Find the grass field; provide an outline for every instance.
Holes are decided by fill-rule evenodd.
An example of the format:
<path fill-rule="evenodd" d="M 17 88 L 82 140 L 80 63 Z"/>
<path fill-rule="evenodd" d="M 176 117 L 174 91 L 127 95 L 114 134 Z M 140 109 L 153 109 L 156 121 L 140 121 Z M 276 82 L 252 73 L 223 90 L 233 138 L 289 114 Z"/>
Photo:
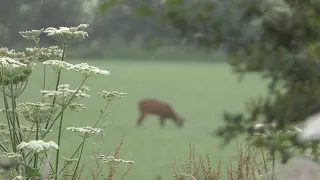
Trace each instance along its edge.
<path fill-rule="evenodd" d="M 161 174 L 164 180 L 173 179 L 172 163 L 187 159 L 189 143 L 195 143 L 197 154 L 211 153 L 213 166 L 221 158 L 225 166 L 238 155 L 234 143 L 223 150 L 218 147 L 220 140 L 210 134 L 222 123 L 222 110 L 243 111 L 245 101 L 256 95 L 265 91 L 265 84 L 258 77 L 253 75 L 247 76 L 241 84 L 237 81 L 237 75 L 231 73 L 230 67 L 226 64 L 219 63 L 191 62 L 184 63 L 172 62 L 121 61 L 113 61 L 86 61 L 88 63 L 110 71 L 111 75 L 107 77 L 91 78 L 86 85 L 91 88 L 91 99 L 83 101 L 88 107 L 86 111 L 68 114 L 65 120 L 65 126 L 76 126 L 91 125 L 98 115 L 99 109 L 103 104 L 96 94 L 97 91 L 106 90 L 110 91 L 114 90 L 126 92 L 125 98 L 119 100 L 114 103 L 112 113 L 108 120 L 112 121 L 107 129 L 108 134 L 105 138 L 95 137 L 91 141 L 101 141 L 107 145 L 106 152 L 113 151 L 124 133 L 124 144 L 121 150 L 124 159 L 129 159 L 131 155 L 135 163 L 132 170 L 126 179 L 135 180 L 150 180 Z M 138 116 L 137 103 L 140 99 L 148 97 L 157 98 L 169 102 L 180 115 L 185 118 L 185 126 L 179 130 L 172 122 L 166 122 L 166 127 L 162 129 L 157 118 L 152 116 L 148 117 L 140 128 L 135 127 Z M 40 66 L 35 69 L 25 93 L 19 101 L 39 101 L 42 77 Z M 66 131 L 63 135 L 62 153 L 67 157 L 76 147 L 81 138 Z M 80 82 L 79 75 L 74 73 L 62 74 L 63 82 L 75 85 Z M 89 141 L 85 150 L 85 157 L 90 157 L 92 146 Z M 93 166 L 94 162 L 88 158 L 84 163 L 88 166 Z"/>

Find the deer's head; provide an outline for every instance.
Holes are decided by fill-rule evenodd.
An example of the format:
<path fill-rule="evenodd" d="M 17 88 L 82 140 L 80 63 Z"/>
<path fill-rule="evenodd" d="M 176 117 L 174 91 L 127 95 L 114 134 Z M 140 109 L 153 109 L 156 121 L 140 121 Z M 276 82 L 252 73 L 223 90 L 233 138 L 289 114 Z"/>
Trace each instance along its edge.
<path fill-rule="evenodd" d="M 184 119 L 182 117 L 178 116 L 175 118 L 175 121 L 177 125 L 177 126 L 182 127 L 184 124 Z"/>

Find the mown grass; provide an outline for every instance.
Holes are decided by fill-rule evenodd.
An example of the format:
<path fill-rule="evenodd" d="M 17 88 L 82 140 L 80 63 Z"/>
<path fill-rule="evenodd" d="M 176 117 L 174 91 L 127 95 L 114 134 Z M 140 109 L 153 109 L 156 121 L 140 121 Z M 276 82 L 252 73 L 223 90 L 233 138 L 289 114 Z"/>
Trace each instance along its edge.
<path fill-rule="evenodd" d="M 160 175 L 165 179 L 173 179 L 172 163 L 187 159 L 189 154 L 188 147 L 190 143 L 195 144 L 198 153 L 210 153 L 212 163 L 217 162 L 222 158 L 222 168 L 237 156 L 236 142 L 222 150 L 218 149 L 220 140 L 212 136 L 212 132 L 222 123 L 222 110 L 240 111 L 244 109 L 245 101 L 264 91 L 266 86 L 256 75 L 247 76 L 242 83 L 237 82 L 238 77 L 232 73 L 229 65 L 221 63 L 191 62 L 184 63 L 176 62 L 119 61 L 115 60 L 93 61 L 88 60 L 87 63 L 109 70 L 112 74 L 108 77 L 92 79 L 86 85 L 92 89 L 91 98 L 82 102 L 89 107 L 86 111 L 69 114 L 64 122 L 65 126 L 78 126 L 87 125 L 97 117 L 100 106 L 100 98 L 96 95 L 96 91 L 105 90 L 110 91 L 114 90 L 126 92 L 125 98 L 118 100 L 113 106 L 112 114 L 109 118 L 108 136 L 102 138 L 96 137 L 91 141 L 101 141 L 107 145 L 106 151 L 112 152 L 124 133 L 124 144 L 121 150 L 124 159 L 129 159 L 131 155 L 135 163 L 127 178 L 131 180 L 150 180 Z M 185 118 L 185 126 L 179 130 L 172 122 L 167 122 L 164 130 L 160 127 L 158 119 L 152 116 L 148 117 L 140 128 L 136 128 L 136 120 L 138 116 L 137 103 L 140 99 L 147 97 L 157 98 L 169 102 L 180 115 Z M 39 101 L 40 94 L 39 90 L 42 86 L 42 68 L 35 68 L 26 91 L 19 101 Z M 65 156 L 69 155 L 68 151 L 72 152 L 80 139 L 69 135 L 69 131 L 63 134 L 62 152 Z M 73 86 L 79 83 L 78 74 L 66 73 L 62 75 L 62 82 L 71 82 Z M 91 156 L 91 149 L 87 145 L 84 156 Z M 94 166 L 94 161 L 85 160 L 85 166 Z M 89 174 L 89 170 L 85 170 L 84 175 Z M 71 63 L 80 63 L 76 60 Z"/>

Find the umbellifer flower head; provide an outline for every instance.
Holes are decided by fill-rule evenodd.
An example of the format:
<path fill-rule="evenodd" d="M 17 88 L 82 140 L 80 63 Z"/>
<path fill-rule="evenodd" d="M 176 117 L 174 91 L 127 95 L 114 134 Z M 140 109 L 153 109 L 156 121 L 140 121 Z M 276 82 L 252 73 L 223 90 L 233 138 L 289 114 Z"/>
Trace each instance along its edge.
<path fill-rule="evenodd" d="M 50 36 L 54 38 L 58 41 L 65 44 L 71 43 L 78 39 L 86 39 L 84 38 L 88 37 L 88 33 L 84 31 L 90 25 L 86 24 L 80 24 L 79 26 L 75 27 L 60 27 L 59 29 L 52 27 L 46 28 L 44 32 L 47 33 L 47 36 Z"/>
<path fill-rule="evenodd" d="M 84 127 L 67 127 L 67 130 L 74 132 L 76 132 L 82 137 L 87 138 L 93 135 L 95 135 L 102 134 L 104 130 L 97 128 L 95 128 L 88 126 Z"/>
<path fill-rule="evenodd" d="M 16 60 L 7 57 L 3 57 L 1 58 L 0 59 L 0 68 L 1 72 L 0 73 L 3 72 L 5 76 L 10 77 L 12 77 L 22 73 L 27 67 L 27 65 L 20 62 Z"/>
<path fill-rule="evenodd" d="M 44 30 L 43 28 L 38 30 L 24 31 L 20 31 L 19 34 L 24 38 L 28 40 L 33 40 L 38 42 L 39 40 L 38 38 Z"/>
<path fill-rule="evenodd" d="M 100 70 L 99 68 L 92 66 L 91 66 L 86 63 L 79 63 L 81 64 L 77 64 L 72 67 L 73 70 L 80 73 L 81 74 L 87 77 L 92 76 L 108 75 L 110 74 L 109 71 L 105 70 Z"/>
<path fill-rule="evenodd" d="M 30 59 L 35 60 L 42 62 L 49 60 L 60 59 L 62 58 L 63 51 L 61 48 L 60 50 L 58 46 L 52 46 L 48 48 L 41 47 L 41 48 L 34 47 L 36 48 L 26 48 L 26 50 L 28 53 L 30 57 Z"/>
<path fill-rule="evenodd" d="M 104 99 L 109 100 L 107 101 L 112 101 L 116 99 L 124 97 L 125 94 L 126 96 L 126 93 L 114 91 L 110 92 L 106 91 L 101 91 L 103 92 L 99 92 L 98 95 L 99 95 Z"/>
<path fill-rule="evenodd" d="M 68 102 L 69 100 L 71 106 L 75 104 L 74 103 L 79 101 L 81 99 L 91 97 L 85 92 L 90 90 L 88 87 L 84 86 L 80 87 L 80 88 L 78 91 L 69 89 L 70 85 L 66 84 L 63 85 L 59 85 L 57 91 L 53 90 L 52 91 L 44 90 L 40 92 L 44 94 L 44 95 L 42 96 L 47 97 L 53 100 L 55 97 L 56 99 L 57 104 L 58 104 L 62 106 L 66 105 Z M 70 99 L 70 98 L 72 98 L 71 102 Z M 73 95 L 73 99 L 72 97 Z"/>
<path fill-rule="evenodd" d="M 74 66 L 70 63 L 65 62 L 60 60 L 46 60 L 48 61 L 44 61 L 43 64 L 49 65 L 56 71 L 67 70 L 71 70 L 73 67 Z"/>
<path fill-rule="evenodd" d="M 9 152 L 11 153 L 7 152 L 4 152 L 4 154 L 0 155 L 0 159 L 7 158 L 5 159 L 20 160 L 22 157 L 22 155 L 18 153 Z"/>
<path fill-rule="evenodd" d="M 27 149 L 36 152 L 36 153 L 40 153 L 48 151 L 54 149 L 59 149 L 58 145 L 54 142 L 53 141 L 45 142 L 42 140 L 33 140 L 28 142 L 22 142 L 16 147 L 19 149 Z"/>
<path fill-rule="evenodd" d="M 56 106 L 52 106 L 52 105 L 48 103 L 44 103 L 40 102 L 34 103 L 27 102 L 25 103 L 21 103 L 19 104 L 20 108 L 17 109 L 17 112 L 24 116 L 24 118 L 28 121 L 36 123 L 42 123 L 51 120 L 52 115 L 56 112 L 58 108 Z"/>

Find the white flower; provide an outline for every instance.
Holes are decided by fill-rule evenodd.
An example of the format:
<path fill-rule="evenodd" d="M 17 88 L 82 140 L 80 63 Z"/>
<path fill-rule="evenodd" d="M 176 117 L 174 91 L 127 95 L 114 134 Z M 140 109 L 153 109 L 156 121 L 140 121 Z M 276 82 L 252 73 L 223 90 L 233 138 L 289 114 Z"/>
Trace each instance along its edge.
<path fill-rule="evenodd" d="M 17 111 L 19 114 L 23 115 L 26 120 L 31 122 L 38 123 L 42 123 L 51 120 L 52 115 L 56 112 L 58 108 L 56 106 L 52 106 L 52 105 L 48 103 L 44 103 L 40 102 L 34 103 L 27 102 L 25 103 L 21 103 L 18 105 L 22 108 L 18 108 Z"/>
<path fill-rule="evenodd" d="M 112 156 L 107 156 L 106 158 L 102 158 L 103 163 L 128 163 L 133 164 L 134 162 L 135 161 L 128 160 L 118 159 Z"/>
<path fill-rule="evenodd" d="M 304 124 L 304 126 L 301 130 L 298 137 L 300 141 L 319 140 L 320 138 L 320 113 L 317 113 L 307 118 Z"/>
<path fill-rule="evenodd" d="M 109 71 L 105 70 L 100 70 L 99 68 L 92 66 L 91 66 L 86 63 L 79 63 L 81 64 L 77 64 L 72 67 L 72 71 L 73 70 L 80 73 L 81 74 L 87 77 L 92 76 L 104 75 L 108 75 L 110 74 Z"/>
<path fill-rule="evenodd" d="M 47 132 L 48 130 L 43 128 L 39 129 L 37 127 L 28 125 L 29 126 L 21 125 L 20 126 L 19 130 L 24 133 L 34 133 L 38 131 Z M 52 130 L 49 130 L 49 132 L 52 132 Z"/>
<path fill-rule="evenodd" d="M 79 159 L 78 158 L 72 159 L 64 157 L 63 156 L 63 160 L 67 163 L 77 162 Z"/>
<path fill-rule="evenodd" d="M 84 127 L 67 127 L 67 130 L 74 132 L 80 133 L 79 134 L 80 136 L 86 138 L 91 136 L 94 135 L 102 134 L 104 131 L 103 129 L 95 128 L 88 126 Z"/>
<path fill-rule="evenodd" d="M 20 31 L 19 34 L 23 36 L 22 37 L 28 40 L 33 40 L 38 41 L 38 37 L 44 30 L 43 28 L 38 30 L 24 31 Z"/>
<path fill-rule="evenodd" d="M 4 75 L 8 77 L 12 77 L 17 75 L 21 73 L 22 73 L 25 69 L 26 71 L 27 65 L 20 62 L 16 60 L 7 57 L 4 57 L 0 58 L 0 70 L 3 71 Z"/>
<path fill-rule="evenodd" d="M 67 43 L 71 43 L 78 39 L 86 39 L 84 38 L 88 37 L 88 33 L 82 30 L 88 29 L 86 28 L 90 25 L 86 24 L 81 24 L 77 27 L 60 27 L 59 29 L 52 27 L 47 28 L 44 32 L 47 33 L 47 36 L 51 36 L 53 37 L 60 42 L 67 44 Z"/>
<path fill-rule="evenodd" d="M 45 64 L 49 65 L 56 71 L 67 70 L 71 70 L 73 67 L 74 66 L 70 63 L 65 62 L 60 60 L 46 60 L 48 61 L 44 61 L 43 64 Z"/>
<path fill-rule="evenodd" d="M 44 90 L 40 91 L 45 95 L 42 96 L 47 97 L 53 100 L 55 97 L 56 99 L 57 104 L 58 104 L 62 106 L 66 105 L 68 102 L 69 100 L 71 105 L 73 103 L 74 103 L 78 101 L 83 98 L 87 98 L 91 96 L 85 93 L 90 90 L 88 87 L 84 86 L 80 87 L 80 88 L 78 91 L 69 89 L 70 87 L 70 85 L 66 84 L 63 85 L 59 85 L 57 91 L 53 90 L 52 91 Z M 70 99 L 70 98 L 72 98 L 71 102 Z"/>
<path fill-rule="evenodd" d="M 17 160 L 18 159 L 23 158 L 23 156 L 21 154 L 12 152 L 8 153 L 9 152 L 4 152 L 4 154 L 0 155 L 0 159 L 5 158 L 9 159 L 13 159 Z"/>
<path fill-rule="evenodd" d="M 110 92 L 106 91 L 103 91 L 96 94 L 100 95 L 103 99 L 105 99 L 111 101 L 117 99 L 117 98 L 121 98 L 125 96 L 123 95 L 126 95 L 126 93 L 114 91 Z"/>
<path fill-rule="evenodd" d="M 79 112 L 81 110 L 85 110 L 88 108 L 83 104 L 81 104 L 73 102 L 74 103 L 70 103 L 69 106 L 70 110 L 73 111 Z"/>
<path fill-rule="evenodd" d="M 54 149 L 59 149 L 58 145 L 54 142 L 53 141 L 45 142 L 41 140 L 33 140 L 29 142 L 22 142 L 16 147 L 19 149 L 28 149 L 37 153 L 39 153 L 47 151 Z"/>
<path fill-rule="evenodd" d="M 264 124 L 256 124 L 254 127 L 255 130 L 259 130 L 264 128 Z"/>
<path fill-rule="evenodd" d="M 275 123 L 272 123 L 268 124 L 257 124 L 254 126 L 254 130 L 259 131 L 260 130 L 271 129 L 276 127 L 276 124 Z"/>
<path fill-rule="evenodd" d="M 52 46 L 48 48 L 41 47 L 41 48 L 34 47 L 36 48 L 26 48 L 27 53 L 28 51 L 29 57 L 30 59 L 35 60 L 42 62 L 49 60 L 60 59 L 62 58 L 63 51 L 61 48 L 60 50 L 58 46 Z"/>

